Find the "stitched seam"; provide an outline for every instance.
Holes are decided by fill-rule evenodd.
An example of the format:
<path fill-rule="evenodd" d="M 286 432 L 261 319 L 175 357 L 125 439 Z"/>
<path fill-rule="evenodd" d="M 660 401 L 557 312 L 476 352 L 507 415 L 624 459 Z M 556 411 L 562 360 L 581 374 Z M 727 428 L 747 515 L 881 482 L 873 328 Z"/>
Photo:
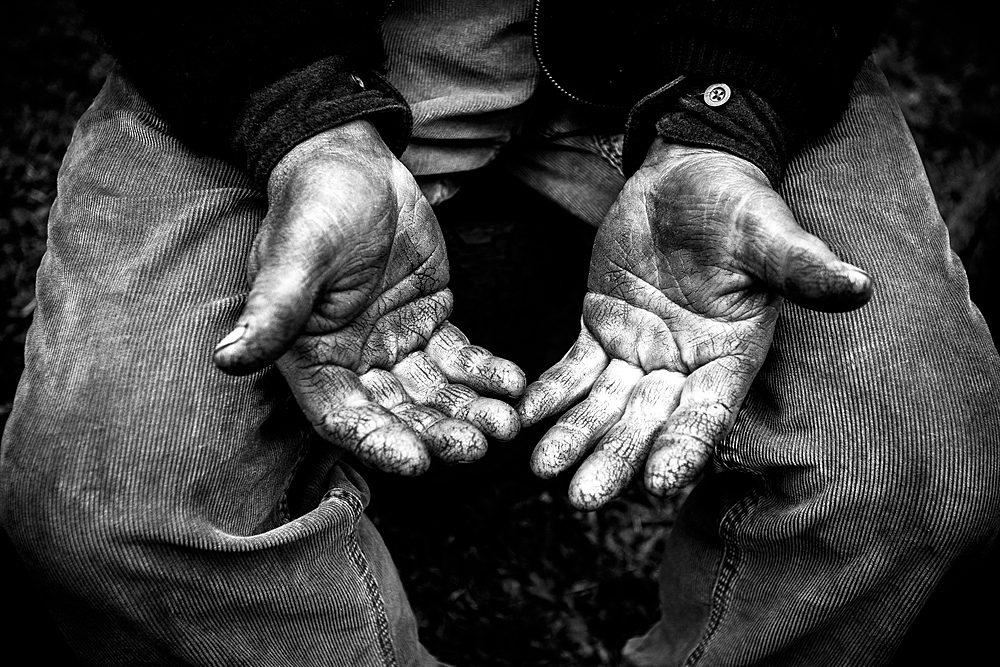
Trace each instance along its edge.
<path fill-rule="evenodd" d="M 390 632 L 387 614 L 377 581 L 357 540 L 356 531 L 351 530 L 349 541 L 349 550 L 358 572 L 365 584 L 374 613 L 377 633 L 381 648 L 384 667 L 397 667 L 397 662 Z M 361 501 L 353 495 L 340 489 L 332 489 L 325 498 L 337 496 L 348 502 L 359 518 L 363 512 Z"/>
<path fill-rule="evenodd" d="M 701 640 L 684 663 L 684 667 L 692 667 L 698 662 L 716 633 L 727 612 L 732 589 L 732 583 L 736 576 L 742 554 L 741 550 L 730 537 L 737 526 L 749 513 L 761 498 L 761 493 L 752 490 L 749 495 L 727 512 L 721 523 L 720 532 L 725 546 L 712 596 L 712 606 L 707 627 Z"/>

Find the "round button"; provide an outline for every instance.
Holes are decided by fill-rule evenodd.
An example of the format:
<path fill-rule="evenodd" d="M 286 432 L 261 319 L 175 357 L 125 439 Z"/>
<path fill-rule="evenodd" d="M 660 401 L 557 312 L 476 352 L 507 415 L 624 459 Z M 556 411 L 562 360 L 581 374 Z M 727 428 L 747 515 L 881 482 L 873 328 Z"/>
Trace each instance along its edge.
<path fill-rule="evenodd" d="M 726 103 L 731 98 L 731 90 L 728 85 L 721 83 L 717 83 L 709 86 L 705 91 L 703 97 L 706 104 L 712 107 L 717 107 Z"/>

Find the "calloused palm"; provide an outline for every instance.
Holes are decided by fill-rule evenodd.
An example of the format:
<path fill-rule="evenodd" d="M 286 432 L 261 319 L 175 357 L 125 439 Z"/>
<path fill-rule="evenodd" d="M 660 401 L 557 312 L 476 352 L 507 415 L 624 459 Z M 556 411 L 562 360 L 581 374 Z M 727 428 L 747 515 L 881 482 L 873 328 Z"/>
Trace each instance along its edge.
<path fill-rule="evenodd" d="M 524 389 L 524 375 L 514 364 L 473 345 L 448 321 L 453 299 L 446 287 L 449 275 L 443 237 L 432 210 L 410 173 L 388 150 L 372 125 L 364 121 L 354 121 L 326 132 L 299 145 L 276 166 L 269 180 L 269 207 L 248 264 L 252 287 L 235 329 L 216 347 L 215 362 L 222 370 L 239 375 L 251 372 L 275 361 L 305 414 L 322 437 L 355 453 L 366 464 L 399 474 L 418 474 L 428 467 L 431 454 L 447 461 L 467 461 L 483 456 L 487 435 L 504 441 L 516 435 L 520 424 L 512 408 L 500 400 L 480 397 L 478 391 L 516 397 Z"/>
<path fill-rule="evenodd" d="M 781 296 L 816 310 L 839 311 L 860 307 L 870 298 L 872 282 L 863 271 L 838 259 L 821 240 L 805 232 L 759 170 L 747 161 L 719 151 L 673 145 L 657 140 L 640 170 L 629 180 L 601 226 L 594 246 L 579 338 L 564 358 L 528 387 L 518 408 L 525 426 L 570 408 L 537 445 L 530 464 L 537 475 L 548 478 L 564 471 L 592 451 L 570 482 L 570 502 L 583 509 L 593 509 L 620 494 L 643 465 L 646 488 L 662 496 L 681 489 L 699 473 L 715 448 L 731 430 L 743 400 L 770 347 Z"/>

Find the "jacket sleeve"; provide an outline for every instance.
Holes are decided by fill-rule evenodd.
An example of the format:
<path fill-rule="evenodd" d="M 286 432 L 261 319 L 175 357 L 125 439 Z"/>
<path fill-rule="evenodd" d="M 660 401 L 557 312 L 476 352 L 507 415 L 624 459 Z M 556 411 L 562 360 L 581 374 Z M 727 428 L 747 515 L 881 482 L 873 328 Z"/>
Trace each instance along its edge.
<path fill-rule="evenodd" d="M 107 49 L 142 94 L 187 145 L 195 151 L 221 156 L 246 169 L 258 183 L 264 183 L 275 163 L 296 144 L 328 128 L 359 118 L 371 119 L 390 148 L 399 155 L 405 147 L 411 127 L 410 110 L 400 94 L 382 77 L 384 58 L 378 26 L 389 2 L 345 2 L 336 0 L 223 2 L 182 0 L 159 4 L 156 13 L 139 13 L 119 3 L 78 0 Z"/>
<path fill-rule="evenodd" d="M 613 105 L 613 97 L 623 98 L 631 111 L 626 142 L 626 169 L 629 174 L 639 166 L 651 139 L 658 132 L 678 142 L 686 137 L 698 145 L 732 146 L 735 153 L 757 142 L 762 131 L 768 135 L 756 151 L 769 151 L 767 159 L 780 166 L 759 165 L 770 175 L 778 173 L 803 142 L 832 126 L 843 111 L 853 79 L 881 33 L 893 6 L 889 0 L 841 0 L 837 2 L 809 2 L 798 0 L 617 0 L 597 19 L 577 9 L 567 0 L 540 0 L 535 34 L 544 35 L 550 26 L 560 37 L 545 44 L 541 38 L 536 46 L 549 76 L 582 98 Z M 725 82 L 735 94 L 724 106 L 705 109 L 694 104 L 708 85 Z M 730 135 L 743 124 L 754 126 L 734 140 Z"/>
<path fill-rule="evenodd" d="M 683 75 L 642 99 L 630 110 L 626 124 L 626 138 L 623 153 L 623 170 L 629 175 L 638 169 L 653 138 L 658 135 L 671 142 L 726 151 L 754 163 L 766 176 L 775 189 L 783 180 L 785 167 L 803 141 L 763 97 L 750 88 L 736 84 L 729 85 L 708 77 Z"/>

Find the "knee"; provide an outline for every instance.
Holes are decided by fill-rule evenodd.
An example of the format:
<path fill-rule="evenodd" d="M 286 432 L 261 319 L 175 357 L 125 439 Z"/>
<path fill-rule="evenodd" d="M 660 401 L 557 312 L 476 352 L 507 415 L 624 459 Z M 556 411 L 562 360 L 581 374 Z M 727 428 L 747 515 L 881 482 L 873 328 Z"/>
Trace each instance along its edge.
<path fill-rule="evenodd" d="M 968 428 L 962 433 L 952 433 L 945 437 L 930 437 L 913 434 L 908 438 L 898 439 L 895 447 L 881 455 L 858 455 L 847 468 L 827 471 L 825 480 L 840 516 L 853 517 L 855 534 L 852 539 L 865 536 L 881 549 L 923 550 L 953 557 L 988 544 L 1000 528 L 1000 441 L 996 437 L 972 432 Z"/>
<path fill-rule="evenodd" d="M 1000 439 L 976 441 L 979 446 L 961 451 L 942 441 L 937 453 L 921 464 L 925 474 L 920 479 L 924 482 L 911 494 L 924 516 L 919 524 L 931 538 L 933 546 L 962 553 L 973 547 L 979 547 L 993 540 L 1000 529 Z M 934 471 L 927 471 L 927 466 L 938 466 Z"/>
<path fill-rule="evenodd" d="M 95 580 L 112 581 L 132 576 L 134 568 L 147 561 L 156 544 L 167 543 L 166 535 L 179 519 L 178 491 L 157 493 L 157 487 L 166 489 L 169 472 L 135 464 L 143 459 L 128 443 L 92 416 L 89 425 L 78 410 L 59 409 L 50 402 L 39 407 L 24 401 L 11 417 L 4 439 L 3 459 L 0 468 L 0 506 L 3 524 L 25 564 L 56 588 L 73 590 Z"/>
<path fill-rule="evenodd" d="M 13 437 L 5 441 L 5 453 L 0 484 L 2 491 L 2 523 L 16 549 L 28 568 L 42 577 L 47 585 L 60 589 L 72 588 L 102 572 L 105 576 L 117 568 L 114 563 L 122 561 L 123 545 L 129 541 L 125 527 L 129 522 L 128 514 L 121 512 L 97 484 L 80 483 L 80 478 L 71 471 L 63 470 L 37 453 L 23 451 Z"/>

